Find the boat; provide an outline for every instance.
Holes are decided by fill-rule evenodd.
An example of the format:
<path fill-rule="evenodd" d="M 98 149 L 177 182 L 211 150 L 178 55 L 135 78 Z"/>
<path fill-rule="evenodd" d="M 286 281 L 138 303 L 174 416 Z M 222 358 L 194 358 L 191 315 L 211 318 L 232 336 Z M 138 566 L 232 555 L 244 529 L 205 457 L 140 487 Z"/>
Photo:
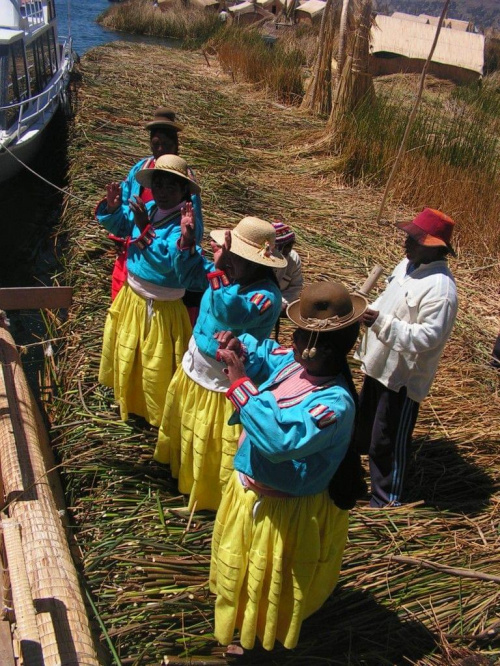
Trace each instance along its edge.
<path fill-rule="evenodd" d="M 69 108 L 69 85 L 74 59 L 71 36 L 59 39 L 55 4 L 54 0 L 1 0 L 0 5 L 0 183 L 6 181 L 22 169 L 23 165 L 30 162 L 40 147 L 44 131 L 59 107 Z"/>

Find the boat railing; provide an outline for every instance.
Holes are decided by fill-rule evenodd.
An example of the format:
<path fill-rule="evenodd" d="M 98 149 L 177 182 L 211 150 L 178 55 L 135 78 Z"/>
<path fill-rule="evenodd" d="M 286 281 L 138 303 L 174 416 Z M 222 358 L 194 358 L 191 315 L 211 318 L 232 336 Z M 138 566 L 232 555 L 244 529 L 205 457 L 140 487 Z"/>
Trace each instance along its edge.
<path fill-rule="evenodd" d="M 67 84 L 67 77 L 73 65 L 72 41 L 70 37 L 63 45 L 62 58 L 62 67 L 56 76 L 45 90 L 38 94 L 16 103 L 5 106 L 0 106 L 0 117 L 7 111 L 11 113 L 17 109 L 17 117 L 13 124 L 7 129 L 3 131 L 0 130 L 0 144 L 7 145 L 14 141 L 29 129 L 33 125 L 40 120 L 44 121 L 44 114 L 53 108 L 54 101 L 64 90 Z"/>
<path fill-rule="evenodd" d="M 25 1 L 21 0 L 20 9 L 20 14 L 25 20 L 28 27 L 35 27 L 45 23 L 46 19 L 44 13 L 43 5 L 41 0 L 29 1 Z"/>

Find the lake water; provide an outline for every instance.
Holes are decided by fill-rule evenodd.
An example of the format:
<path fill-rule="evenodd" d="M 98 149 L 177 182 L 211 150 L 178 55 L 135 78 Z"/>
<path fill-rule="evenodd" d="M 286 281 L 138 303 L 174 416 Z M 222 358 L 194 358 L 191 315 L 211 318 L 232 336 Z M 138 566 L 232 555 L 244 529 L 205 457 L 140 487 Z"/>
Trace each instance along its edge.
<path fill-rule="evenodd" d="M 59 36 L 67 36 L 70 31 L 73 38 L 73 47 L 79 56 L 83 55 L 90 49 L 116 40 L 137 41 L 155 44 L 160 44 L 170 47 L 178 46 L 179 42 L 151 37 L 131 35 L 126 33 L 104 29 L 96 22 L 99 15 L 113 5 L 107 0 L 55 0 L 58 22 Z"/>
<path fill-rule="evenodd" d="M 73 40 L 74 50 L 81 56 L 91 48 L 119 39 L 125 35 L 112 31 L 106 30 L 96 23 L 96 19 L 102 12 L 110 7 L 110 0 L 68 0 L 55 0 L 59 32 L 61 36 L 67 36 L 69 25 Z"/>

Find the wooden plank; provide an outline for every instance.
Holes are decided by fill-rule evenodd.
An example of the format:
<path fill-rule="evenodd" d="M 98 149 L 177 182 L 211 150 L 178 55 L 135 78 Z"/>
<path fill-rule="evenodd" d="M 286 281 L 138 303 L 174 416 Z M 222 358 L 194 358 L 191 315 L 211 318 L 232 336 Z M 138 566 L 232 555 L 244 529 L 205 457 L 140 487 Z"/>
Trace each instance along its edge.
<path fill-rule="evenodd" d="M 0 309 L 6 310 L 29 309 L 58 308 L 67 308 L 71 306 L 73 290 L 71 287 L 16 287 L 12 288 L 0 288 Z"/>
<path fill-rule="evenodd" d="M 0 664 L 3 666 L 15 666 L 10 625 L 8 621 L 0 621 Z"/>

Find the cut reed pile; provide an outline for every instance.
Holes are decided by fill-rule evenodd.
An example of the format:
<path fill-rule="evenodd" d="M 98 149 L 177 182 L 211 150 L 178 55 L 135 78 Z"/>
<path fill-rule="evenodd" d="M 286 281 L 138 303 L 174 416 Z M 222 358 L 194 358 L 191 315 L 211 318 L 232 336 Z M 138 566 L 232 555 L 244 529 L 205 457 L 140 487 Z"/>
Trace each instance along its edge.
<path fill-rule="evenodd" d="M 174 107 L 186 127 L 181 136 L 181 152 L 197 172 L 201 183 L 206 228 L 233 226 L 244 214 L 286 219 L 296 230 L 307 279 L 339 278 L 351 287 L 360 284 L 375 261 L 383 264 L 387 273 L 402 256 L 401 238 L 390 222 L 411 215 L 411 211 L 393 207 L 381 227 L 374 224 L 381 193 L 376 190 L 346 187 L 332 173 L 332 160 L 298 155 L 297 147 L 321 128 L 319 122 L 259 98 L 246 87 L 233 83 L 200 55 L 119 43 L 91 51 L 82 61 L 83 84 L 70 147 L 69 188 L 90 203 L 68 201 L 63 224 L 69 235 L 66 276 L 75 289 L 75 306 L 65 326 L 67 338 L 56 369 L 62 389 L 50 405 L 54 443 L 61 458 L 88 595 L 115 664 L 159 664 L 163 655 L 211 655 L 210 660 L 224 659 L 213 638 L 213 601 L 207 589 L 208 561 L 213 515 L 188 515 L 166 470 L 151 461 L 155 432 L 135 422 L 121 423 L 109 391 L 96 384 L 101 332 L 109 298 L 109 278 L 114 254 L 105 234 L 92 219 L 93 208 L 108 181 L 122 177 L 140 156 L 148 155 L 148 137 L 142 127 L 157 105 Z M 439 664 L 492 663 L 498 652 L 499 563 L 498 438 L 500 430 L 498 375 L 486 365 L 496 331 L 497 286 L 478 256 L 453 261 L 461 300 L 459 319 L 430 398 L 423 405 L 415 448 L 412 499 L 426 501 L 394 510 L 369 510 L 363 502 L 353 513 L 339 587 L 324 608 L 306 622 L 298 649 L 250 657 L 250 663 L 367 665 L 416 664 L 435 666 Z M 425 562 L 450 567 L 456 571 L 436 571 Z M 477 578 L 464 577 L 462 568 L 479 574 Z"/>

